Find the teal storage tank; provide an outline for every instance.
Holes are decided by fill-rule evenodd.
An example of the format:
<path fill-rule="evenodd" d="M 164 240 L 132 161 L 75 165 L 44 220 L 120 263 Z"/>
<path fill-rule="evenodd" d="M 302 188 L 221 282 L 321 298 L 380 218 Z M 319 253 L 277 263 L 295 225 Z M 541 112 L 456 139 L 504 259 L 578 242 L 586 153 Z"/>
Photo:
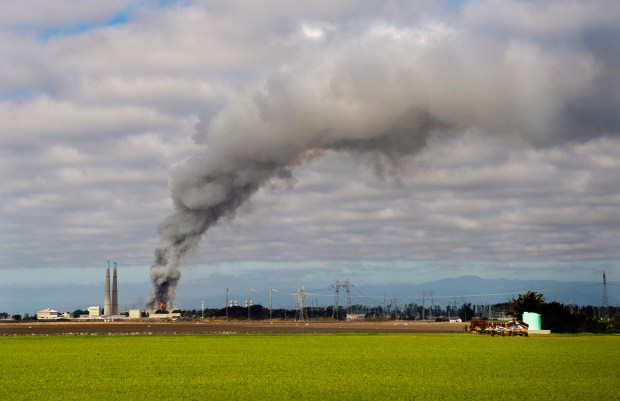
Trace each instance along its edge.
<path fill-rule="evenodd" d="M 537 313 L 528 312 L 524 312 L 523 315 L 522 319 L 524 323 L 528 324 L 529 326 L 528 330 L 542 330 L 541 319 L 541 315 Z"/>

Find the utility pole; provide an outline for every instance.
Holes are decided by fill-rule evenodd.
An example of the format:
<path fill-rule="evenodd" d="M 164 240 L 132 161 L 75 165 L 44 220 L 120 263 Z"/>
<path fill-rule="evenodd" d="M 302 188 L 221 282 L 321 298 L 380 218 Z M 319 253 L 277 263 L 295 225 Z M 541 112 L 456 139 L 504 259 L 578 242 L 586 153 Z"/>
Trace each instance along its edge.
<path fill-rule="evenodd" d="M 269 317 L 271 321 L 272 319 L 272 293 L 273 289 L 270 288 L 269 293 Z"/>
<path fill-rule="evenodd" d="M 385 317 L 387 316 L 386 307 L 386 296 L 387 296 L 385 291 L 384 290 L 384 294 L 383 311 L 383 316 Z"/>
<path fill-rule="evenodd" d="M 226 312 L 226 321 L 230 320 L 229 319 L 228 306 L 229 308 L 229 290 L 230 289 L 226 288 L 226 306 L 225 304 Z"/>
<path fill-rule="evenodd" d="M 464 322 L 467 322 L 467 310 L 464 306 L 465 306 L 464 299 L 464 297 L 461 297 L 461 303 L 463 304 L 464 320 Z"/>
<path fill-rule="evenodd" d="M 435 292 L 433 291 L 430 292 L 431 300 L 431 306 L 429 316 L 430 319 L 432 320 L 434 317 L 433 308 L 434 310 L 434 296 Z"/>
<path fill-rule="evenodd" d="M 609 305 L 607 287 L 606 279 L 606 275 L 604 271 L 603 272 L 603 304 L 601 313 L 601 317 L 604 319 L 609 320 Z"/>
<path fill-rule="evenodd" d="M 399 317 L 397 299 L 396 292 L 393 292 L 393 296 L 394 314 L 394 319 L 396 320 L 400 320 Z"/>
<path fill-rule="evenodd" d="M 425 306 L 426 292 L 424 291 L 421 293 L 422 297 L 422 302 L 423 300 L 422 307 L 422 320 L 425 320 Z"/>
<path fill-rule="evenodd" d="M 201 301 L 201 318 L 204 319 L 204 301 Z"/>
<path fill-rule="evenodd" d="M 247 309 L 248 315 L 248 320 L 251 320 L 251 314 L 250 316 L 251 308 L 251 298 L 250 293 L 251 289 L 248 289 Z"/>

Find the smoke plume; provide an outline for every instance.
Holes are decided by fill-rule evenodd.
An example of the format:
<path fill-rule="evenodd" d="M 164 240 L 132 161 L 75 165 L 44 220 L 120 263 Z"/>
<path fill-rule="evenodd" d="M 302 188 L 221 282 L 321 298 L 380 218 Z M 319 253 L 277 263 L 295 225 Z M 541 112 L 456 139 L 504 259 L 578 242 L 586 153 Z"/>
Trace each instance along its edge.
<path fill-rule="evenodd" d="M 565 46 L 513 40 L 496 41 L 442 27 L 417 31 L 398 31 L 395 27 L 373 26 L 354 37 L 324 42 L 320 58 L 312 57 L 281 68 L 267 79 L 239 94 L 218 111 L 204 118 L 197 127 L 196 140 L 205 145 L 205 150 L 174 169 L 171 175 L 171 191 L 175 212 L 159 225 L 160 243 L 150 272 L 154 290 L 146 304 L 155 307 L 161 302 L 171 307 L 183 260 L 195 252 L 203 234 L 223 217 L 234 216 L 236 210 L 263 186 L 273 180 L 290 177 L 295 167 L 308 162 L 330 151 L 354 153 L 361 162 L 370 164 L 379 174 L 402 169 L 408 159 L 423 149 L 431 136 L 448 135 L 471 130 L 504 138 L 515 145 L 549 146 L 618 132 L 618 114 L 612 112 L 618 103 L 617 95 L 611 95 L 604 82 L 618 82 L 615 70 L 604 67 L 613 61 L 595 49 L 568 50 Z"/>

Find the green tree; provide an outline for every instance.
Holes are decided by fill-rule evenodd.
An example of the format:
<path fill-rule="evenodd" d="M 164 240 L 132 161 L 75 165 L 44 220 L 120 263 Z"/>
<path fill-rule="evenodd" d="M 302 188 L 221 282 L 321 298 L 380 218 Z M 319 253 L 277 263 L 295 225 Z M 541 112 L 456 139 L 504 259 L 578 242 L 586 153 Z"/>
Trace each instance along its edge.
<path fill-rule="evenodd" d="M 582 316 L 577 314 L 573 314 L 570 312 L 570 308 L 556 301 L 544 304 L 541 309 L 542 321 L 542 328 L 550 330 L 555 333 L 576 333 L 580 325 L 586 319 Z"/>
<path fill-rule="evenodd" d="M 516 318 L 521 318 L 523 312 L 529 312 L 540 313 L 542 308 L 545 303 L 544 295 L 533 291 L 529 291 L 525 294 L 521 294 L 516 298 L 512 298 L 508 300 L 505 309 L 506 313 Z"/>
<path fill-rule="evenodd" d="M 473 316 L 474 312 L 472 308 L 472 304 L 470 303 L 464 303 L 458 311 L 458 314 L 460 318 L 463 322 L 471 320 Z"/>
<path fill-rule="evenodd" d="M 77 309 L 71 313 L 74 318 L 78 318 L 82 315 L 88 315 L 88 311 L 86 310 Z"/>

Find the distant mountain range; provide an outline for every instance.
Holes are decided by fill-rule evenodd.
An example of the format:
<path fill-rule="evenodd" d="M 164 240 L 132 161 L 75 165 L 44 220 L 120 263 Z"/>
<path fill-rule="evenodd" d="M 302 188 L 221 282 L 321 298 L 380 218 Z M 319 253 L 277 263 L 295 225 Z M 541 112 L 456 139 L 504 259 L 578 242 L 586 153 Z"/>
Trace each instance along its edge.
<path fill-rule="evenodd" d="M 426 305 L 430 305 L 431 300 L 437 305 L 455 304 L 460 307 L 464 302 L 475 304 L 490 304 L 501 303 L 528 291 L 535 291 L 543 294 L 547 302 L 556 301 L 566 304 L 587 305 L 598 306 L 602 304 L 603 295 L 602 282 L 542 280 L 486 279 L 470 275 L 445 279 L 419 284 L 398 283 L 377 285 L 356 285 L 349 288 L 352 304 L 375 305 L 392 304 L 395 298 L 398 305 L 413 303 L 421 305 L 424 297 Z M 221 294 L 211 297 L 196 298 L 192 295 L 199 292 L 198 286 L 186 283 L 183 287 L 183 291 L 177 293 L 177 305 L 200 305 L 201 300 L 205 300 L 208 307 L 224 307 Z M 325 306 L 332 305 L 334 301 L 334 290 L 325 287 L 321 290 L 311 290 L 307 285 L 305 306 Z M 273 292 L 273 307 L 294 309 L 296 305 L 296 293 L 285 294 Z M 608 282 L 608 294 L 609 304 L 613 306 L 620 304 L 620 282 Z M 262 290 L 263 294 L 252 294 L 253 299 L 264 306 L 268 306 L 268 296 Z M 240 296 L 231 296 L 230 300 L 237 300 L 240 306 L 245 305 L 246 294 L 242 292 Z M 346 289 L 340 287 L 339 304 L 344 305 L 346 301 Z"/>
<path fill-rule="evenodd" d="M 421 304 L 423 296 L 430 305 L 431 295 L 435 304 L 443 305 L 456 303 L 461 306 L 463 302 L 470 302 L 474 304 L 486 304 L 501 303 L 528 291 L 535 291 L 543 294 L 547 302 L 556 301 L 566 304 L 589 305 L 601 305 L 603 297 L 603 283 L 576 281 L 567 282 L 552 280 L 486 279 L 470 275 L 455 278 L 449 278 L 421 284 L 401 284 L 362 286 L 352 289 L 351 293 L 358 297 L 366 297 L 374 299 L 385 296 L 389 300 L 395 297 L 398 302 L 415 303 Z M 617 305 L 620 301 L 620 282 L 607 282 L 609 305 Z"/>

